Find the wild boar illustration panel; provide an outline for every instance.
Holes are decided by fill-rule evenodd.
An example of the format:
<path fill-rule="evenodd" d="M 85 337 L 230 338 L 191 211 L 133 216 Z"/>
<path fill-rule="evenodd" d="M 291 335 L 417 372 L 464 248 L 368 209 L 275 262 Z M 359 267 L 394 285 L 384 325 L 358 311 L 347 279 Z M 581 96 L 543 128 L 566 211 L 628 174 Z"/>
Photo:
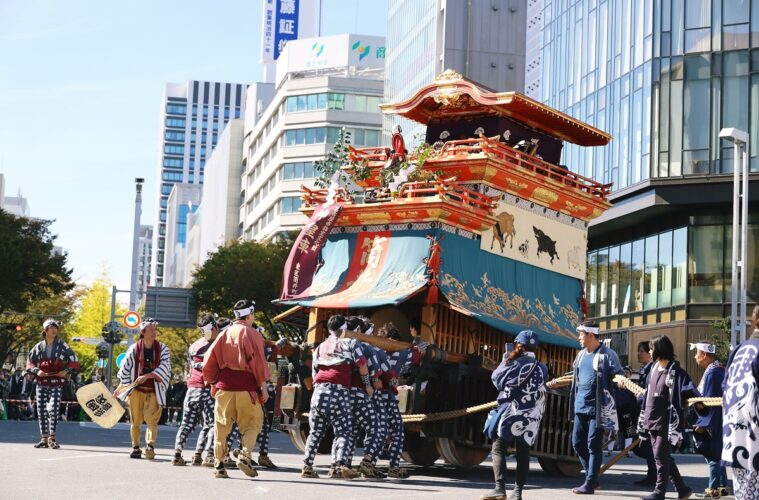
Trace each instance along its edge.
<path fill-rule="evenodd" d="M 587 223 L 583 221 L 523 199 L 489 188 L 487 195 L 501 194 L 501 202 L 494 212 L 496 223 L 481 234 L 481 249 L 508 258 L 523 262 L 548 270 L 584 280 L 586 276 Z"/>

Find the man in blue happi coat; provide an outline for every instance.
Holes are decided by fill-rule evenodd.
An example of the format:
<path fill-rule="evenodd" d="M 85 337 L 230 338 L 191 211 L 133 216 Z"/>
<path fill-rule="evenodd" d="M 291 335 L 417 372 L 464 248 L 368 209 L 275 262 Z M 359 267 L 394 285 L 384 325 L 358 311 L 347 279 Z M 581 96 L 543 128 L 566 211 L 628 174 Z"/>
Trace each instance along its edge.
<path fill-rule="evenodd" d="M 699 414 L 694 426 L 694 436 L 696 444 L 696 451 L 704 456 L 709 468 L 709 484 L 704 494 L 704 498 L 717 498 L 728 495 L 728 480 L 725 466 L 720 463 L 720 459 L 722 448 L 722 412 L 721 407 L 707 406 L 697 403 L 694 410 Z M 689 344 L 690 350 L 696 350 L 694 358 L 698 366 L 705 370 L 697 389 L 703 397 L 717 397 L 722 398 L 723 393 L 722 386 L 725 374 L 724 366 L 716 358 L 716 350 L 715 345 L 705 342 Z"/>
<path fill-rule="evenodd" d="M 723 385 L 723 439 L 722 460 L 724 465 L 732 466 L 735 497 L 744 500 L 759 500 L 759 304 L 753 308 L 752 320 L 753 334 L 732 351 L 726 366 L 726 376 Z"/>
<path fill-rule="evenodd" d="M 500 414 L 497 435 L 492 444 L 493 469 L 495 480 L 495 489 L 481 497 L 484 500 L 498 500 L 506 498 L 505 488 L 506 464 L 504 457 L 507 448 L 511 443 L 515 443 L 517 464 L 515 486 L 508 500 L 521 500 L 522 491 L 528 477 L 530 457 L 530 449 L 534 442 L 545 410 L 548 373 L 547 366 L 537 360 L 535 354 L 539 345 L 538 334 L 532 331 L 526 330 L 519 333 L 514 342 L 514 349 L 509 353 L 504 353 L 503 361 L 492 374 L 491 380 L 499 392 L 497 399 Z"/>
<path fill-rule="evenodd" d="M 573 378 L 570 394 L 570 417 L 573 421 L 573 430 L 572 441 L 573 447 L 585 471 L 585 483 L 571 491 L 576 494 L 594 494 L 594 490 L 599 487 L 599 472 L 602 461 L 602 453 L 604 430 L 614 430 L 616 410 L 612 395 L 614 375 L 622 374 L 623 370 L 616 352 L 599 341 L 598 337 L 600 330 L 598 324 L 587 321 L 577 327 L 578 339 L 583 348 L 576 357 L 573 366 Z"/>

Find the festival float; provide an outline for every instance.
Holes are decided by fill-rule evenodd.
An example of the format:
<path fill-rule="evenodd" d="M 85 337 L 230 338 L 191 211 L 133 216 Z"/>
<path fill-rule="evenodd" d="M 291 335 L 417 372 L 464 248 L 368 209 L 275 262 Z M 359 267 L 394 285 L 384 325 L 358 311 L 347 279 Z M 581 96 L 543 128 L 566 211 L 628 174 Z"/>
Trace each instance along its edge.
<path fill-rule="evenodd" d="M 378 327 L 391 320 L 405 336 L 405 342 L 361 337 L 390 351 L 410 346 L 409 322 L 421 324 L 420 338 L 431 344 L 412 384 L 401 389 L 400 402 L 406 428 L 404 459 L 414 464 L 430 465 L 440 458 L 455 466 L 472 467 L 482 462 L 490 452 L 490 443 L 482 434 L 483 425 L 496 394 L 489 375 L 501 360 L 506 345 L 524 328 L 539 332 L 542 345 L 537 357 L 548 365 L 551 377 L 570 371 L 578 345 L 574 328 L 583 320 L 588 221 L 602 214 L 610 205 L 607 199 L 610 187 L 584 177 L 559 162 L 564 141 L 586 147 L 604 146 L 611 138 L 608 134 L 516 92 L 493 92 L 449 70 L 404 102 L 380 105 L 382 111 L 427 125 L 424 145 L 408 154 L 400 130 L 394 130 L 391 148 L 347 148 L 348 161 L 340 170 L 357 190 L 333 184 L 329 189 L 303 189 L 301 210 L 310 218 L 295 242 L 285 268 L 280 304 L 291 306 L 276 319 L 286 322 L 298 316 L 308 323 L 307 343 L 315 346 L 327 336 L 326 320 L 331 314 L 365 315 Z M 549 474 L 575 474 L 580 468 L 572 451 L 567 395 L 552 390 L 533 453 Z M 293 443 L 302 451 L 308 432 L 309 393 L 301 383 L 284 387 L 277 399 L 283 413 L 282 427 L 289 430 Z"/>

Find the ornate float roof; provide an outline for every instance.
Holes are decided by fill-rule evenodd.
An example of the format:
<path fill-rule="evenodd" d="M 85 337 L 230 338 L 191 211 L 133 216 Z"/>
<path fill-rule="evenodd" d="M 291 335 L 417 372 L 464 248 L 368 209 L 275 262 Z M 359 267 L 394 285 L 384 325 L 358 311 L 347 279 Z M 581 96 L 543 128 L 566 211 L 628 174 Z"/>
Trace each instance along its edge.
<path fill-rule="evenodd" d="M 460 74 L 449 69 L 442 73 L 430 84 L 422 88 L 413 97 L 398 103 L 380 104 L 381 111 L 386 114 L 396 114 L 426 125 L 433 119 L 443 119 L 461 116 L 474 116 L 492 113 L 510 118 L 566 141 L 583 146 L 598 146 L 605 145 L 613 138 L 608 134 L 518 92 L 495 92 L 466 79 Z"/>

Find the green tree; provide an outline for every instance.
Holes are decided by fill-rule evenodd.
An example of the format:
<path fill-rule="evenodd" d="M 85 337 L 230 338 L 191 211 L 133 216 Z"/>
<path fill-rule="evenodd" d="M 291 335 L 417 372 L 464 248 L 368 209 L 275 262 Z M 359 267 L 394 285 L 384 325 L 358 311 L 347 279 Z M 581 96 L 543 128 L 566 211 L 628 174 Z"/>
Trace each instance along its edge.
<path fill-rule="evenodd" d="M 716 352 L 716 359 L 726 363 L 730 353 L 730 341 L 731 317 L 726 317 L 721 319 L 715 320 L 712 324 L 713 328 L 718 331 L 712 335 L 712 342 L 715 346 Z"/>
<path fill-rule="evenodd" d="M 0 283 L 0 324 L 22 324 L 23 328 L 20 332 L 13 328 L 0 328 L 0 360 L 6 359 L 10 353 L 18 351 L 39 340 L 41 325 L 45 318 L 52 316 L 65 321 L 69 313 L 70 303 L 67 299 L 67 294 L 74 286 L 71 277 L 71 270 L 66 267 L 66 254 L 53 254 L 55 236 L 50 233 L 51 221 L 18 217 L 0 209 Z"/>
<path fill-rule="evenodd" d="M 195 329 L 177 328 L 164 328 L 159 326 L 159 333 L 157 337 L 158 341 L 164 344 L 169 348 L 171 355 L 172 374 L 176 376 L 179 375 L 186 375 L 189 371 L 189 363 L 188 350 L 192 343 L 200 337 L 199 330 Z"/>
<path fill-rule="evenodd" d="M 53 254 L 55 236 L 50 233 L 49 227 L 52 221 L 19 217 L 0 209 L 0 253 L 3 257 L 0 261 L 0 311 L 8 311 L 25 312 L 33 301 L 40 297 L 52 297 L 72 289 L 71 270 L 66 268 L 66 254 Z"/>
<path fill-rule="evenodd" d="M 279 298 L 281 289 L 283 268 L 294 239 L 293 234 L 287 232 L 269 242 L 234 242 L 227 246 L 221 247 L 209 256 L 204 265 L 196 270 L 194 274 L 193 289 L 197 306 L 199 311 L 208 311 L 231 317 L 231 308 L 237 300 L 244 298 L 256 300 L 256 308 L 268 324 L 270 318 L 283 309 L 271 303 L 275 299 Z"/>

